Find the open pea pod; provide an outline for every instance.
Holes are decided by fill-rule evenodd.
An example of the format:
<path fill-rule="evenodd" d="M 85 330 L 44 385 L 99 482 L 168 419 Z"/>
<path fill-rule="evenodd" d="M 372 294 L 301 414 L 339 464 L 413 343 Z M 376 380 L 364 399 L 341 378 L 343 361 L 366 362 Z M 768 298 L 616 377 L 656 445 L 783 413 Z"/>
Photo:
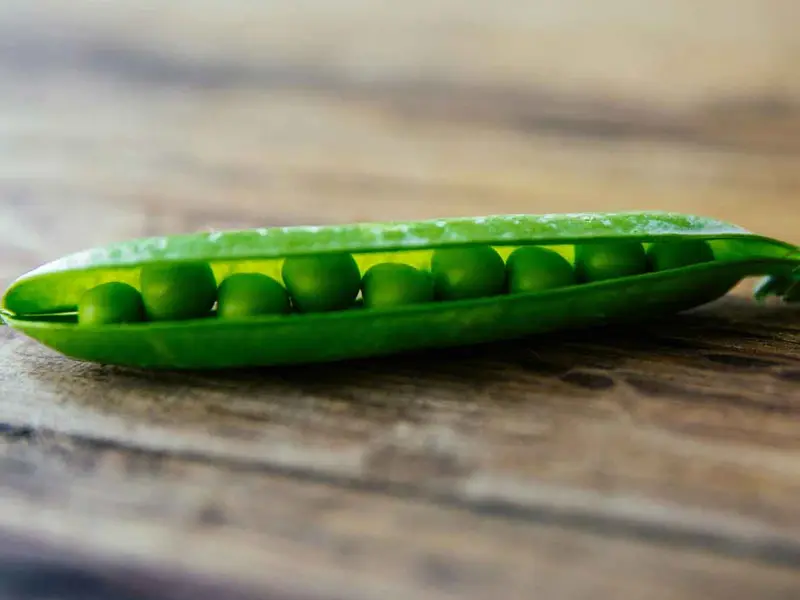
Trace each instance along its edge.
<path fill-rule="evenodd" d="M 152 368 L 217 368 L 331 361 L 502 340 L 558 330 L 654 318 L 693 308 L 721 297 L 745 277 L 766 276 L 755 295 L 760 298 L 773 294 L 792 301 L 800 297 L 800 252 L 795 245 L 753 234 L 737 226 L 698 216 L 656 212 L 513 215 L 403 222 L 259 229 L 179 235 L 129 241 L 73 254 L 42 266 L 18 278 L 5 292 L 0 309 L 4 321 L 12 328 L 69 357 L 85 361 Z M 90 292 L 110 282 L 123 283 L 130 294 L 122 299 L 138 317 L 119 322 L 83 321 L 81 307 Z M 274 310 L 261 313 L 236 312 L 222 291 L 225 280 L 242 273 L 266 275 L 281 287 L 251 287 L 245 306 L 255 306 L 269 293 Z M 171 294 L 208 303 L 207 312 L 190 316 L 147 309 Z M 170 290 L 169 272 L 191 265 L 210 268 L 212 285 L 176 280 Z M 381 281 L 378 267 L 387 263 L 414 266 Z M 145 271 L 161 268 L 161 288 L 145 288 Z M 530 253 L 526 261 L 513 259 L 520 248 L 538 248 L 550 252 Z M 367 281 L 375 266 L 374 286 Z M 395 298 L 395 302 L 378 302 L 378 298 Z M 692 258 L 701 246 L 708 251 Z M 141 294 L 143 310 L 136 313 Z"/>

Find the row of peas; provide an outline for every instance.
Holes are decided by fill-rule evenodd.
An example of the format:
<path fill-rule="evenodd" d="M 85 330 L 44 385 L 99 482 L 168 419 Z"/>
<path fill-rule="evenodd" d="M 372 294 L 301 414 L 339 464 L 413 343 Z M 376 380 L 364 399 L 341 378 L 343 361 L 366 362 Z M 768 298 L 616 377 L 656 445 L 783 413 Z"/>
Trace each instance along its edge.
<path fill-rule="evenodd" d="M 360 291 L 365 308 L 383 308 L 437 301 L 455 300 L 538 291 L 680 267 L 713 260 L 713 252 L 706 242 L 697 239 L 654 243 L 647 249 L 639 242 L 588 243 L 576 246 L 574 264 L 555 251 L 544 247 L 526 246 L 515 249 L 505 262 L 497 251 L 489 245 L 435 250 L 428 272 L 403 263 L 382 263 L 369 268 L 362 278 L 356 260 L 349 254 L 287 257 L 282 268 L 283 284 L 262 273 L 237 273 L 229 276 L 218 286 L 211 268 L 207 263 L 148 265 L 142 268 L 139 290 L 123 282 L 104 283 L 90 289 L 79 299 L 78 323 L 93 325 L 147 321 L 182 320 L 209 316 L 216 304 L 218 318 L 236 318 L 269 314 L 310 313 L 343 310 L 353 307 Z"/>

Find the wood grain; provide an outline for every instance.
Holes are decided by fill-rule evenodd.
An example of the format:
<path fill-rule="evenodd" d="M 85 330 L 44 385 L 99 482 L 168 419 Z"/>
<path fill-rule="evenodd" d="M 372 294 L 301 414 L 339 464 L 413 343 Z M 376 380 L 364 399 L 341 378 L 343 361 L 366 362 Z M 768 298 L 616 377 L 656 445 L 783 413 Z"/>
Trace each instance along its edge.
<path fill-rule="evenodd" d="M 166 600 L 197 595 L 214 584 L 217 598 L 554 598 L 790 598 L 800 594 L 800 368 L 798 307 L 753 304 L 748 282 L 720 302 L 665 321 L 539 337 L 509 343 L 332 365 L 213 373 L 150 373 L 73 363 L 5 330 L 0 335 L 0 574 L 16 572 L 10 598 L 37 598 L 32 582 L 75 576 L 120 596 L 139 587 Z M 800 96 L 798 4 L 782 0 L 606 2 L 600 12 L 592 2 L 404 3 L 187 1 L 164 3 L 6 0 L 0 8 L 0 283 L 65 252 L 137 236 L 224 228 L 521 212 L 646 209 L 679 210 L 728 220 L 765 234 L 800 243 Z"/>
<path fill-rule="evenodd" d="M 62 435 L 28 434 L 17 429 L 3 459 L 13 462 L 13 470 L 6 466 L 2 482 L 4 494 L 0 519 L 9 525 L 31 515 L 26 499 L 36 501 L 38 522 L 27 529 L 53 531 L 62 543 L 77 543 L 89 533 L 97 547 L 125 557 L 135 565 L 155 553 L 172 568 L 221 573 L 245 586 L 267 582 L 291 599 L 299 587 L 312 598 L 483 597 L 529 598 L 532 592 L 549 597 L 582 598 L 619 595 L 658 599 L 681 598 L 689 591 L 713 598 L 786 597 L 800 589 L 796 575 L 785 566 L 754 563 L 744 571 L 735 559 L 633 539 L 597 532 L 569 531 L 556 524 L 540 524 L 510 515 L 491 516 L 408 498 L 274 476 L 247 468 L 220 468 L 204 459 L 190 460 L 144 451 L 123 450 L 107 445 L 94 445 Z M 164 521 L 173 523 L 170 544 L 162 543 Z M 171 480 L 181 480 L 181 492 L 176 495 Z"/>

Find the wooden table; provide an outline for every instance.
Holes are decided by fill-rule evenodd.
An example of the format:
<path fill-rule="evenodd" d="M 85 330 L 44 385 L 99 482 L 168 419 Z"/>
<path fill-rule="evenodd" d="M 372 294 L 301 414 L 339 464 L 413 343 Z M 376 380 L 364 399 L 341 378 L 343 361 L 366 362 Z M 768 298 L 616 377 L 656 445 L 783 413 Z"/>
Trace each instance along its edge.
<path fill-rule="evenodd" d="M 796 306 L 754 306 L 746 285 L 715 305 L 647 326 L 547 336 L 520 342 L 339 365 L 219 374 L 142 373 L 73 363 L 5 330 L 0 335 L 0 586 L 6 599 L 38 598 L 55 588 L 65 600 L 110 598 L 439 599 L 787 599 L 800 597 L 800 314 Z M 725 219 L 766 234 L 800 243 L 800 88 L 799 3 L 779 0 L 635 0 L 467 3 L 458 1 L 373 3 L 350 0 L 260 2 L 189 0 L 168 3 L 4 0 L 0 9 L 0 245 L 1 283 L 43 262 L 80 248 L 133 237 L 219 228 L 527 212 L 646 209 L 680 210 Z"/>

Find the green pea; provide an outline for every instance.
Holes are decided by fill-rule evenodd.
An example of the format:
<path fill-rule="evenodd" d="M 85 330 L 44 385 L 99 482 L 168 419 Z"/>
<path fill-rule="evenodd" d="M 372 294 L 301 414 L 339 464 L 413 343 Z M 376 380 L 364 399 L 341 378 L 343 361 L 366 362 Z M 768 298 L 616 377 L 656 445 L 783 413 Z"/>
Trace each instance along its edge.
<path fill-rule="evenodd" d="M 283 286 L 276 280 L 266 275 L 258 273 L 237 273 L 226 278 L 219 287 L 217 315 L 221 318 L 237 318 L 269 314 L 285 314 L 291 312 L 291 305 L 289 295 Z"/>
<path fill-rule="evenodd" d="M 645 252 L 642 243 L 622 240 L 613 242 L 584 243 L 575 248 L 575 268 L 578 280 L 586 282 L 598 281 L 619 278 L 643 273 L 647 271 L 647 261 Z"/>
<path fill-rule="evenodd" d="M 332 253 L 313 256 L 294 256 L 286 259 L 282 268 L 282 277 L 297 309 L 301 312 L 322 312 L 348 309 L 353 304 L 360 289 L 361 277 L 357 263 L 349 253 Z"/>
<path fill-rule="evenodd" d="M 560 254 L 547 248 L 532 246 L 526 246 L 514 250 L 506 261 L 506 266 L 508 274 L 508 288 L 511 293 L 537 292 L 567 286 L 575 283 L 576 279 L 572 265 Z"/>
<path fill-rule="evenodd" d="M 496 295 L 503 292 L 506 280 L 505 265 L 501 256 L 490 246 L 479 246 L 439 249 L 434 252 L 431 262 L 431 270 L 434 280 L 435 297 L 444 300 L 451 300 L 475 298 Z"/>
<path fill-rule="evenodd" d="M 146 318 L 141 294 L 133 286 L 120 282 L 108 282 L 94 287 L 83 293 L 80 299 L 78 307 L 78 323 L 85 325 L 97 325 L 140 322 Z"/>
<path fill-rule="evenodd" d="M 194 262 L 192 263 L 162 264 L 145 265 L 142 269 L 140 278 L 142 294 L 147 316 L 154 321 L 191 319 L 208 316 L 216 300 L 217 288 L 215 277 L 209 264 L 205 262 Z"/>
<path fill-rule="evenodd" d="M 695 264 L 714 261 L 714 254 L 712 248 L 705 240 L 698 240 L 688 239 L 653 243 L 648 249 L 647 254 L 650 270 L 657 271 L 679 268 Z"/>
<path fill-rule="evenodd" d="M 382 263 L 372 267 L 367 271 L 362 280 L 362 292 L 365 308 L 387 308 L 419 303 L 429 302 L 434 299 L 433 281 L 429 273 L 417 269 L 410 265 L 401 263 Z"/>

